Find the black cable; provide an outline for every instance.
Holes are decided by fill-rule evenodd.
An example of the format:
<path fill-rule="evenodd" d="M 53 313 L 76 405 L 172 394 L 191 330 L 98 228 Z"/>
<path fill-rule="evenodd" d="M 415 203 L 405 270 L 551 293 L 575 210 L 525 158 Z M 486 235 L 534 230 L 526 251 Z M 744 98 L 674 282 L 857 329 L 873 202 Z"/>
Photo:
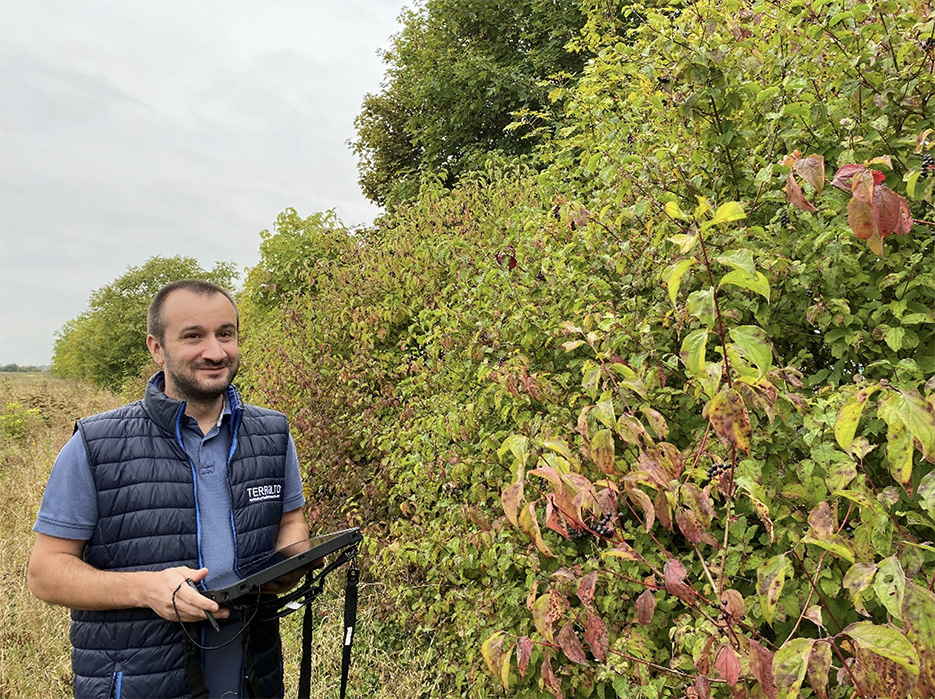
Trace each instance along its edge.
<path fill-rule="evenodd" d="M 183 585 L 187 585 L 187 581 L 183 581 L 172 593 L 172 604 L 178 621 L 184 634 L 195 647 L 201 650 L 212 651 L 220 649 L 225 647 L 242 636 L 248 624 L 252 623 L 259 611 L 261 601 L 257 597 L 257 602 L 253 609 L 253 613 L 248 620 L 242 620 L 242 625 L 238 633 L 223 643 L 213 646 L 206 646 L 201 644 L 189 633 L 186 622 L 182 622 L 176 601 L 176 595 Z M 247 605 L 238 605 L 237 609 L 240 610 L 248 609 Z"/>

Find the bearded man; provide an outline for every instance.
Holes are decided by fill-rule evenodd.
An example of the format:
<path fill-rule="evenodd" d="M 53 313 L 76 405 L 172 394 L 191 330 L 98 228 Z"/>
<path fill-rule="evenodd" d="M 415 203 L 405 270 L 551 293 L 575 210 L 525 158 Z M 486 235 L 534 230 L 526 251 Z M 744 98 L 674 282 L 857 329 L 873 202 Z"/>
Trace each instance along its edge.
<path fill-rule="evenodd" d="M 285 415 L 243 403 L 232 383 L 239 365 L 239 315 L 233 298 L 223 288 L 207 282 L 188 279 L 167 284 L 156 294 L 149 309 L 147 347 L 161 371 L 150 379 L 143 400 L 81 420 L 54 464 L 34 528 L 37 533 L 27 572 L 28 587 L 40 599 L 72 609 L 74 692 L 76 697 L 283 697 L 279 623 L 229 609 L 198 593 L 218 577 L 245 567 L 274 550 L 308 538 L 303 491 L 295 448 Z M 297 581 L 289 579 L 277 591 Z M 208 625 L 210 615 L 219 626 Z"/>

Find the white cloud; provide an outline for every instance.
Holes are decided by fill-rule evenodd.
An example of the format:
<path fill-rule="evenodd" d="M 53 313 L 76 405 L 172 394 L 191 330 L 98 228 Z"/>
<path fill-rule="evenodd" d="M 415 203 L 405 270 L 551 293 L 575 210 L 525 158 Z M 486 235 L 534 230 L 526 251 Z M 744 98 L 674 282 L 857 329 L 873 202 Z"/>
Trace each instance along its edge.
<path fill-rule="evenodd" d="M 359 194 L 355 159 L 345 142 L 354 137 L 353 120 L 366 93 L 378 90 L 384 68 L 377 53 L 401 27 L 395 21 L 406 2 L 378 0 L 145 2 L 93 0 L 0 0 L 0 363 L 48 363 L 55 332 L 84 309 L 91 292 L 154 255 L 187 255 L 209 268 L 222 259 L 243 268 L 256 263 L 260 229 L 269 228 L 281 210 L 294 206 L 302 215 L 333 208 L 347 224 L 369 223 L 378 210 Z"/>

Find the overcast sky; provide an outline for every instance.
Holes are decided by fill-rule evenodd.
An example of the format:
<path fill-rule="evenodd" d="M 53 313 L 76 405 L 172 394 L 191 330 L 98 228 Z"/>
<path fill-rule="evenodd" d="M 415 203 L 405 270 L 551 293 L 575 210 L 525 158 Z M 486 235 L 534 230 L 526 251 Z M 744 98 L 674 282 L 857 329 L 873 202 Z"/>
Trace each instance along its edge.
<path fill-rule="evenodd" d="M 379 211 L 362 196 L 357 183 L 356 160 L 345 142 L 355 137 L 353 122 L 366 93 L 378 91 L 385 67 L 378 54 L 399 30 L 398 17 L 408 3 L 400 0 L 148 0 L 0 0 L 0 363 L 45 364 L 50 361 L 55 332 L 86 308 L 89 294 L 154 256 L 194 256 L 206 269 L 218 261 L 232 261 L 242 270 L 257 263 L 260 231 L 271 227 L 280 211 L 292 206 L 302 216 L 332 208 L 346 225 L 368 224 Z"/>

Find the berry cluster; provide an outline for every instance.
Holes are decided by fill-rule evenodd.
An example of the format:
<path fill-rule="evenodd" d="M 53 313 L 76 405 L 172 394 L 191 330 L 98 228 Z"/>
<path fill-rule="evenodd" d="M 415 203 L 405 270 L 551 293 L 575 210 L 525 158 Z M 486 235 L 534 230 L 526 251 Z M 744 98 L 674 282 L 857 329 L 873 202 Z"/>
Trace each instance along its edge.
<path fill-rule="evenodd" d="M 604 538 L 609 538 L 613 536 L 613 530 L 610 525 L 615 518 L 615 514 L 604 514 L 597 524 L 594 527 L 595 533 Z"/>
<path fill-rule="evenodd" d="M 730 464 L 724 463 L 714 463 L 707 469 L 707 478 L 702 482 L 702 487 L 705 487 L 722 474 L 728 472 L 730 469 Z"/>
<path fill-rule="evenodd" d="M 588 537 L 589 533 L 586 529 L 582 528 L 576 528 L 572 527 L 569 531 L 570 538 L 574 541 L 578 541 Z"/>
<path fill-rule="evenodd" d="M 935 173 L 935 158 L 930 154 L 928 153 L 923 155 L 922 162 L 921 173 L 920 178 L 924 179 Z"/>

